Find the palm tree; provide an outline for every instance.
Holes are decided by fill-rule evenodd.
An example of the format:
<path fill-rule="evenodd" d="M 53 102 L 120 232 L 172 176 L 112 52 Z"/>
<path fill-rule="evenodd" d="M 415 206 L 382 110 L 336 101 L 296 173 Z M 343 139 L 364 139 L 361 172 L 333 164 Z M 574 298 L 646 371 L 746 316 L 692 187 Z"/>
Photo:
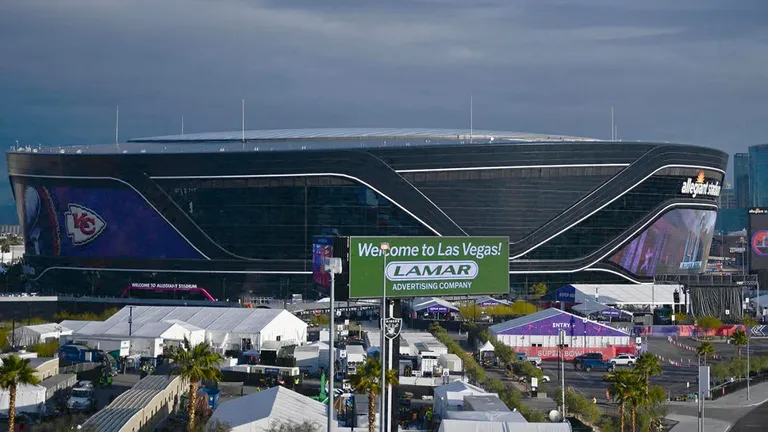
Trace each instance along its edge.
<path fill-rule="evenodd" d="M 629 403 L 631 410 L 631 414 L 632 432 L 635 432 L 636 428 L 636 413 L 637 409 L 647 405 L 650 400 L 648 389 L 647 389 L 643 380 L 643 377 L 635 375 L 632 380 L 628 383 L 627 396 L 627 402 Z"/>
<path fill-rule="evenodd" d="M 650 390 L 650 377 L 657 376 L 663 374 L 659 358 L 655 354 L 649 353 L 644 353 L 638 357 L 637 361 L 633 369 L 644 379 L 646 392 Z"/>
<path fill-rule="evenodd" d="M 0 388 L 9 389 L 9 431 L 13 432 L 15 424 L 15 414 L 16 394 L 18 385 L 36 385 L 41 381 L 36 374 L 37 370 L 30 365 L 30 359 L 22 359 L 17 355 L 14 354 L 2 359 L 2 366 L 0 366 Z"/>
<path fill-rule="evenodd" d="M 703 357 L 703 364 L 707 366 L 707 356 L 713 356 L 715 351 L 714 345 L 712 343 L 704 341 L 705 342 L 701 342 L 700 346 L 696 348 L 696 353 L 698 357 Z"/>
<path fill-rule="evenodd" d="M 380 384 L 381 376 L 381 362 L 375 357 L 369 356 L 363 366 L 357 369 L 357 373 L 351 376 L 351 385 L 358 392 L 367 394 L 368 398 L 368 406 L 369 432 L 376 432 L 375 422 L 376 414 L 375 401 L 377 395 L 381 393 L 381 388 Z M 394 386 L 398 385 L 398 380 L 396 370 L 387 370 L 385 378 L 387 384 Z M 382 423 L 385 420 L 381 419 Z"/>
<path fill-rule="evenodd" d="M 738 353 L 738 358 L 741 359 L 742 355 L 742 349 L 747 343 L 747 336 L 744 330 L 738 330 L 732 333 L 730 338 L 730 342 L 737 347 Z"/>
<path fill-rule="evenodd" d="M 174 364 L 171 374 L 178 375 L 189 382 L 188 398 L 187 403 L 188 419 L 188 423 L 187 427 L 190 432 L 194 430 L 195 424 L 196 399 L 199 381 L 219 381 L 221 377 L 218 367 L 223 358 L 219 353 L 215 352 L 211 346 L 206 342 L 200 343 L 192 347 L 189 341 L 185 337 L 182 347 L 178 347 L 172 351 L 170 358 Z"/>
<path fill-rule="evenodd" d="M 631 400 L 631 395 L 635 388 L 635 383 L 638 382 L 638 377 L 630 370 L 623 369 L 625 370 L 618 370 L 609 378 L 611 382 L 609 389 L 610 394 L 613 395 L 620 407 L 620 431 L 624 432 L 626 406 Z"/>

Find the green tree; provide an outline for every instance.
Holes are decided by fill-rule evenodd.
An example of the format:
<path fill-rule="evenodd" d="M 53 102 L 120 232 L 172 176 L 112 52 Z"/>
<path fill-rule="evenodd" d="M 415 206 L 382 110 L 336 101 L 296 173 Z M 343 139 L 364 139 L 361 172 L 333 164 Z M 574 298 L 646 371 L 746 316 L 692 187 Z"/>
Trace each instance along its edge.
<path fill-rule="evenodd" d="M 696 348 L 696 355 L 703 358 L 703 364 L 707 366 L 707 357 L 713 356 L 715 352 L 715 348 L 713 344 L 709 342 L 703 341 L 705 342 L 701 342 L 700 346 Z"/>
<path fill-rule="evenodd" d="M 741 359 L 742 355 L 742 351 L 743 347 L 747 345 L 747 336 L 744 330 L 737 330 L 730 336 L 730 343 L 736 346 L 738 351 L 738 358 Z"/>
<path fill-rule="evenodd" d="M 530 289 L 532 295 L 537 299 L 542 297 L 547 294 L 548 290 L 548 288 L 546 284 L 542 283 L 537 283 L 533 285 L 532 285 Z"/>
<path fill-rule="evenodd" d="M 697 320 L 698 327 L 702 329 L 706 336 L 710 330 L 715 330 L 720 329 L 723 325 L 722 321 L 715 317 L 702 317 Z"/>
<path fill-rule="evenodd" d="M 657 376 L 663 374 L 659 358 L 655 354 L 649 353 L 644 353 L 638 357 L 637 361 L 633 369 L 644 379 L 646 391 L 649 391 L 650 387 L 650 377 Z"/>
<path fill-rule="evenodd" d="M 569 415 L 574 415 L 578 417 L 586 423 L 595 425 L 599 422 L 601 415 L 600 409 L 593 403 L 582 395 L 576 392 L 571 389 L 567 389 L 565 394 L 566 398 L 566 410 Z M 562 406 L 562 394 L 561 387 L 558 387 L 555 391 L 555 401 L 558 406 Z"/>
<path fill-rule="evenodd" d="M 173 367 L 169 373 L 180 376 L 189 382 L 187 410 L 188 410 L 188 423 L 187 427 L 190 432 L 195 430 L 196 399 L 198 388 L 198 383 L 203 380 L 208 381 L 219 381 L 221 377 L 219 365 L 223 358 L 219 353 L 215 352 L 207 342 L 203 342 L 198 344 L 193 347 L 185 337 L 182 347 L 176 347 L 171 353 L 170 358 L 173 363 Z"/>
<path fill-rule="evenodd" d="M 0 388 L 9 390 L 9 431 L 13 432 L 15 424 L 15 414 L 16 394 L 19 385 L 33 385 L 38 384 L 40 380 L 36 374 L 37 370 L 31 366 L 29 359 L 22 359 L 16 355 L 11 355 L 2 359 L 2 366 L 0 366 Z"/>
<path fill-rule="evenodd" d="M 617 370 L 611 377 L 610 380 L 609 392 L 620 406 L 620 431 L 624 432 L 626 409 L 627 405 L 631 403 L 631 393 L 635 390 L 637 381 L 639 383 L 639 377 L 630 370 Z"/>
<path fill-rule="evenodd" d="M 351 376 L 351 385 L 358 392 L 367 394 L 368 398 L 368 402 L 369 432 L 376 432 L 375 423 L 376 414 L 375 401 L 378 394 L 381 394 L 381 380 L 382 366 L 380 361 L 375 357 L 369 355 L 362 367 L 357 369 L 357 373 Z M 398 386 L 398 379 L 396 370 L 387 370 L 385 375 L 386 385 Z"/>

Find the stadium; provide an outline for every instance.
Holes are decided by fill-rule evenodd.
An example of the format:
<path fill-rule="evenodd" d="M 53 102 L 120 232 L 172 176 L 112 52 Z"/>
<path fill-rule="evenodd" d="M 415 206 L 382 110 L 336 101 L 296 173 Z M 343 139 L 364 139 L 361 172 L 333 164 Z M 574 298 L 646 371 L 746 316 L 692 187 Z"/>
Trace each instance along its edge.
<path fill-rule="evenodd" d="M 313 243 L 321 236 L 373 235 L 410 236 L 509 236 L 511 288 L 534 283 L 645 283 L 660 274 L 689 274 L 702 272 L 706 266 L 728 154 L 710 148 L 664 143 L 605 141 L 574 137 L 491 131 L 412 129 L 303 129 L 190 134 L 136 139 L 112 145 L 47 148 L 14 147 L 7 155 L 9 175 L 25 237 L 27 275 L 39 292 L 75 292 L 117 296 L 128 287 L 202 287 L 215 298 L 235 298 L 241 294 L 286 297 L 291 293 L 313 293 Z"/>

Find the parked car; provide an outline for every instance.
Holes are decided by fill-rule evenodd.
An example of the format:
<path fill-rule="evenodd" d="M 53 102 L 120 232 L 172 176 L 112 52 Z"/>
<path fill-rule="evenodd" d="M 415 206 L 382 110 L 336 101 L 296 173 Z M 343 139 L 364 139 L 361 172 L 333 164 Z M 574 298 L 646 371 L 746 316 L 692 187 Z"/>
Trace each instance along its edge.
<path fill-rule="evenodd" d="M 576 369 L 582 369 L 587 372 L 589 372 L 594 369 L 595 370 L 600 370 L 610 372 L 614 372 L 614 367 L 613 363 L 606 361 L 594 359 L 586 359 L 579 364 L 574 365 Z"/>
<path fill-rule="evenodd" d="M 582 363 L 586 360 L 598 360 L 602 361 L 603 357 L 602 353 L 594 352 L 592 353 L 586 353 L 581 355 L 574 358 L 574 362 L 578 364 Z"/>
<path fill-rule="evenodd" d="M 634 365 L 637 361 L 636 356 L 629 354 L 621 354 L 607 361 L 611 363 L 615 366 L 630 366 Z"/>
<path fill-rule="evenodd" d="M 542 362 L 542 361 L 541 357 L 537 356 L 526 356 L 525 359 L 525 361 L 527 361 L 538 367 L 541 366 Z"/>

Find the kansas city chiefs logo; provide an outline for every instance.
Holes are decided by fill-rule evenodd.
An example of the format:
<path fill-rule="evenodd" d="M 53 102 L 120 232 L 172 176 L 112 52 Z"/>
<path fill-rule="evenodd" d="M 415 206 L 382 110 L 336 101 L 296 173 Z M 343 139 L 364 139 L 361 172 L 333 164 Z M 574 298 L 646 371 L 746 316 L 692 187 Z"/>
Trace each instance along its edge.
<path fill-rule="evenodd" d="M 65 214 L 65 223 L 67 233 L 74 245 L 79 246 L 86 244 L 98 237 L 105 228 L 106 223 L 100 216 L 90 209 L 79 204 L 71 203 L 68 206 L 68 210 Z"/>

